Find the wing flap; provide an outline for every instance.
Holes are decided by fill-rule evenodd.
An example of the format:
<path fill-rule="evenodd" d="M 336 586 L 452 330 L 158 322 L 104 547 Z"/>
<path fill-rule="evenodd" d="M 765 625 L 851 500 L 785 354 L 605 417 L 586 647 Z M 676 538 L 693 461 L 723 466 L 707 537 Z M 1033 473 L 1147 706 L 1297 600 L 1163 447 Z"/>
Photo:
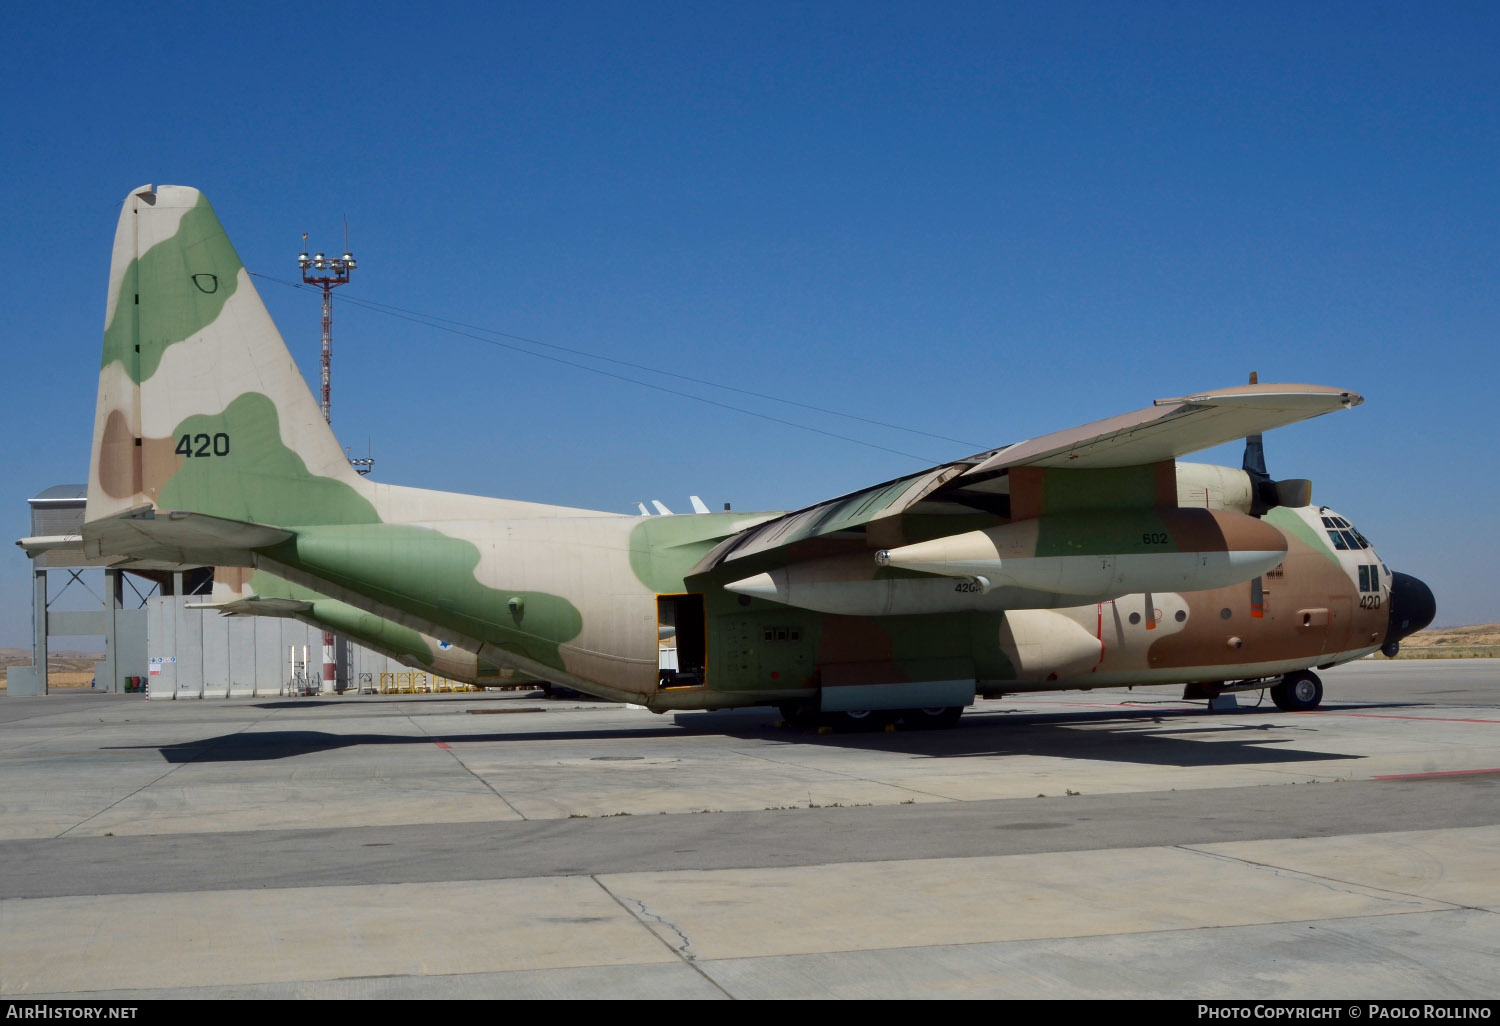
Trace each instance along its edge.
<path fill-rule="evenodd" d="M 834 554 L 852 547 L 865 548 L 865 530 L 873 521 L 899 514 L 935 487 L 958 474 L 966 464 L 950 464 L 886 482 L 772 519 L 732 536 L 711 550 L 692 572 L 699 573 L 733 561 L 738 576 L 753 575 L 763 561 L 768 566 L 778 566 L 790 560 Z"/>

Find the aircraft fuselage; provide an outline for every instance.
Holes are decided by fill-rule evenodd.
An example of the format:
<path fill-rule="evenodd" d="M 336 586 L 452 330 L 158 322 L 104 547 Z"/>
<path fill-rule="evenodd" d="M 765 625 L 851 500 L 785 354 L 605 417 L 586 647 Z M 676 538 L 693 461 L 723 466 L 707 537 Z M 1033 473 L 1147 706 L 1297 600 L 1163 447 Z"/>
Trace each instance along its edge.
<path fill-rule="evenodd" d="M 1371 548 L 1335 547 L 1322 520 L 1338 516 L 1326 510 L 1281 508 L 1262 520 L 1283 539 L 1285 554 L 1276 565 L 1252 580 L 1215 588 L 1102 596 L 1081 605 L 1074 596 L 1052 595 L 1049 607 L 988 609 L 989 597 L 951 577 L 926 578 L 972 608 L 906 615 L 843 615 L 737 594 L 691 571 L 720 538 L 777 514 L 715 514 L 669 518 L 585 517 L 559 533 L 557 520 L 480 521 L 426 525 L 375 525 L 300 532 L 295 542 L 266 554 L 261 566 L 400 624 L 440 637 L 497 665 L 657 709 L 718 707 L 815 697 L 821 688 L 969 680 L 979 694 L 1169 682 L 1210 682 L 1275 677 L 1296 669 L 1335 664 L 1379 650 L 1388 635 L 1392 575 Z M 680 666 L 664 676 L 659 666 L 662 626 L 671 628 Z M 882 572 L 870 556 L 871 579 Z"/>
<path fill-rule="evenodd" d="M 1327 385 L 1252 383 L 1155 401 L 1149 407 L 954 460 L 788 513 L 637 517 L 383 484 L 357 475 L 322 415 L 211 206 L 195 188 L 142 186 L 127 197 L 117 227 L 106 306 L 83 546 L 88 558 L 256 569 L 308 590 L 260 607 L 329 624 L 426 661 L 501 680 L 503 670 L 662 710 L 776 703 L 796 714 L 899 710 L 937 726 L 980 694 L 1177 681 L 1192 684 L 1268 678 L 1390 649 L 1433 617 L 1432 594 L 1418 580 L 1390 572 L 1342 517 L 1309 507 L 1311 483 L 1268 479 L 1259 433 L 1364 402 L 1358 394 Z M 1245 437 L 1245 470 L 1178 463 L 1181 455 Z M 227 611 L 253 611 L 253 580 Z M 1277 703 L 1306 708 L 1317 696 L 1288 702 L 1285 679 Z"/>

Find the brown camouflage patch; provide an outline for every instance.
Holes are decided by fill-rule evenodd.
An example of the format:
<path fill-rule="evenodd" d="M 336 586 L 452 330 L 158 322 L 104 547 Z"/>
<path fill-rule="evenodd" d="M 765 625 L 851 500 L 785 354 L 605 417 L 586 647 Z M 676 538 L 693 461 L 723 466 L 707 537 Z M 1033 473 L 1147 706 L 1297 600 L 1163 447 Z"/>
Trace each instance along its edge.
<path fill-rule="evenodd" d="M 1154 669 L 1195 666 L 1211 666 L 1300 659 L 1314 660 L 1349 647 L 1366 647 L 1377 642 L 1385 610 L 1361 610 L 1355 605 L 1353 584 L 1342 568 L 1295 538 L 1284 536 L 1290 547 L 1279 578 L 1262 578 L 1262 617 L 1251 616 L 1252 582 L 1208 591 L 1185 593 L 1189 617 L 1186 630 L 1155 640 L 1148 651 L 1148 665 Z M 1305 625 L 1302 610 L 1328 610 L 1328 617 L 1313 616 Z M 1240 647 L 1234 647 L 1231 639 L 1239 639 Z"/>
<path fill-rule="evenodd" d="M 249 567 L 234 567 L 220 566 L 214 568 L 214 577 L 215 583 L 229 590 L 233 594 L 243 596 L 251 593 L 250 582 L 252 576 L 256 571 Z"/>
<path fill-rule="evenodd" d="M 1038 518 L 1044 511 L 1043 483 L 1044 475 L 1043 469 L 1038 467 L 1014 467 L 1009 470 L 1011 518 L 1014 521 Z"/>
<path fill-rule="evenodd" d="M 890 683 L 907 681 L 907 674 L 894 662 L 894 647 L 890 634 L 870 618 L 835 615 L 825 615 L 819 637 L 816 660 L 826 683 L 831 667 L 840 664 L 858 665 L 858 683 Z M 840 676 L 840 671 L 834 671 L 836 678 Z"/>
<path fill-rule="evenodd" d="M 1163 522 L 1172 535 L 1178 550 L 1183 552 L 1250 551 L 1265 551 L 1286 550 L 1287 542 L 1281 531 L 1259 519 L 1232 512 L 1179 508 L 1160 510 Z"/>
<path fill-rule="evenodd" d="M 182 465 L 183 457 L 175 452 L 172 438 L 157 439 L 147 438 L 136 440 L 121 410 L 111 410 L 106 421 L 97 461 L 99 484 L 107 496 L 117 499 L 127 499 L 137 496 L 144 496 L 154 501 L 162 488 Z M 144 472 L 145 466 L 150 468 L 149 481 Z"/>
<path fill-rule="evenodd" d="M 119 499 L 131 498 L 141 492 L 141 471 L 142 447 L 136 446 L 135 439 L 123 413 L 118 410 L 111 410 L 107 418 L 96 460 L 100 486 L 109 497 Z"/>

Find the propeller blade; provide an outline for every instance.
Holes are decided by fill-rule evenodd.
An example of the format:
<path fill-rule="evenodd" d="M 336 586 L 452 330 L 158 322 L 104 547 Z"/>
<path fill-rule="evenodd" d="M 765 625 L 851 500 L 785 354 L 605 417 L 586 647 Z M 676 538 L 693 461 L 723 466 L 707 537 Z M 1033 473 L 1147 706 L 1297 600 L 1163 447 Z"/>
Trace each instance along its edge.
<path fill-rule="evenodd" d="M 1254 493 L 1250 515 L 1259 517 L 1282 503 L 1276 484 L 1271 480 L 1266 464 L 1262 434 L 1247 435 L 1241 469 L 1250 477 Z M 1252 370 L 1249 377 L 1249 384 L 1258 384 L 1258 374 Z"/>

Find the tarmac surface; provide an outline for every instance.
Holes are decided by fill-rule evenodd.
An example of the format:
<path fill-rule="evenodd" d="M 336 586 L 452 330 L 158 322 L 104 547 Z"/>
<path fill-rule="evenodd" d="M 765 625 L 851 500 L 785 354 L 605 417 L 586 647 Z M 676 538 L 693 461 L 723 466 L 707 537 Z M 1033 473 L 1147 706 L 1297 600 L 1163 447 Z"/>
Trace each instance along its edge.
<path fill-rule="evenodd" d="M 1166 687 L 982 700 L 950 731 L 821 735 L 779 726 L 771 709 L 657 716 L 638 708 L 517 693 L 156 702 L 85 692 L 0 700 L 0 996 L 9 998 L 312 997 L 453 997 L 1493 999 L 1500 996 L 1500 660 L 1375 660 L 1325 671 L 1326 703 L 1315 713 L 1283 714 L 1250 692 L 1235 711 L 1211 712 Z"/>

